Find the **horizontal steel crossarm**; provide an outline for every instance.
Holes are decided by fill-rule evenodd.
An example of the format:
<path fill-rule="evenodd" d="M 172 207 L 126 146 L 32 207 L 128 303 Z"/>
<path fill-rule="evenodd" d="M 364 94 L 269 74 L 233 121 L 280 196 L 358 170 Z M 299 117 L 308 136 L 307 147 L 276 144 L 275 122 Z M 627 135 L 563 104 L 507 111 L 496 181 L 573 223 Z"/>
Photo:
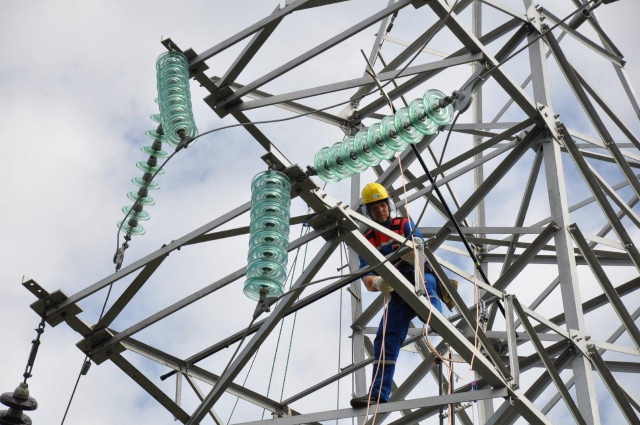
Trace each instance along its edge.
<path fill-rule="evenodd" d="M 229 112 L 243 111 L 282 103 L 344 90 L 372 83 L 373 79 L 368 76 L 360 78 L 348 80 L 298 91 L 267 97 L 261 99 L 230 106 L 225 109 Z M 475 54 L 468 54 L 420 65 L 409 67 L 398 75 L 398 71 L 390 71 L 377 74 L 379 81 L 385 81 L 412 75 L 420 74 L 434 70 L 456 66 L 484 59 L 481 53 Z"/>
<path fill-rule="evenodd" d="M 190 61 L 190 69 L 196 69 L 205 61 L 239 42 L 253 34 L 281 19 L 285 16 L 301 8 L 307 4 L 312 2 L 315 0 L 299 0 L 273 13 L 267 17 L 259 21 L 240 32 L 198 55 L 191 60 Z"/>
<path fill-rule="evenodd" d="M 598 255 L 598 259 L 603 266 L 619 266 L 623 267 L 634 266 L 634 262 L 624 253 L 617 253 L 609 251 L 602 251 L 609 255 Z M 546 264 L 548 265 L 557 264 L 557 255 L 536 255 L 530 259 L 529 264 Z M 488 254 L 483 254 L 484 258 L 484 261 L 492 263 L 503 263 L 505 258 L 505 254 L 486 253 Z M 576 265 L 586 265 L 586 261 L 581 256 L 576 258 Z M 515 255 L 516 260 L 520 255 Z"/>
<path fill-rule="evenodd" d="M 529 336 L 534 347 L 541 359 L 550 377 L 556 386 L 574 419 L 578 424 L 585 425 L 587 424 L 574 401 L 569 393 L 562 380 L 557 369 L 556 369 L 550 356 L 546 353 L 545 348 L 538 337 L 517 298 L 513 298 L 513 307 L 521 322 L 526 332 Z"/>
<path fill-rule="evenodd" d="M 623 67 L 625 63 L 621 58 L 615 55 L 598 45 L 594 42 L 571 27 L 566 23 L 561 23 L 559 27 L 575 39 L 593 51 L 610 61 L 615 65 L 619 67 Z M 539 11 L 542 16 L 546 17 L 549 21 L 555 25 L 562 20 L 544 8 L 540 8 Z"/>
<path fill-rule="evenodd" d="M 502 141 L 509 139 L 514 135 L 530 127 L 533 123 L 532 119 L 527 119 L 522 122 L 517 124 L 496 136 L 482 143 L 447 161 L 440 166 L 440 171 L 445 172 L 486 150 L 493 147 Z M 408 190 L 415 188 L 419 184 L 426 182 L 428 180 L 425 174 L 407 183 L 405 188 Z M 511 142 L 496 151 L 504 152 L 505 148 L 515 146 L 515 142 Z M 396 196 L 403 192 L 399 189 L 391 192 L 391 196 Z M 430 173 L 435 173 L 435 168 Z M 405 163 L 403 159 L 403 168 Z M 411 149 L 409 152 L 413 152 Z M 475 164 L 476 162 L 471 163 Z"/>
<path fill-rule="evenodd" d="M 408 42 L 385 34 L 384 39 L 385 40 L 395 44 L 407 47 L 412 44 Z M 441 51 L 425 47 L 421 51 L 421 52 L 430 54 L 444 58 L 448 57 L 449 54 Z"/>
<path fill-rule="evenodd" d="M 569 229 L 570 234 L 575 242 L 601 287 L 609 302 L 612 307 L 625 327 L 631 339 L 635 344 L 638 349 L 640 349 L 640 332 L 629 312 L 623 303 L 614 287 L 582 234 L 578 226 L 574 224 Z"/>
<path fill-rule="evenodd" d="M 235 100 L 273 80 L 329 49 L 352 36 L 364 30 L 370 26 L 401 9 L 411 4 L 413 0 L 400 0 L 395 3 L 378 12 L 366 19 L 330 39 L 281 66 L 245 86 L 217 104 L 218 107 L 226 104 L 231 103 Z"/>
<path fill-rule="evenodd" d="M 430 316 L 431 324 L 438 332 L 467 362 L 471 362 L 475 348 L 441 313 L 431 307 L 424 297 L 418 297 L 415 293 L 415 289 L 393 265 L 387 262 L 381 265 L 377 270 L 378 274 L 390 284 L 394 289 L 417 314 L 425 323 Z M 345 241 L 369 264 L 378 264 L 383 262 L 384 258 L 360 233 L 352 231 L 345 234 Z M 481 355 L 475 357 L 474 368 L 479 373 L 494 387 L 501 387 L 506 386 L 506 382 L 490 362 Z"/>
<path fill-rule="evenodd" d="M 566 148 L 588 186 L 593 195 L 604 214 L 612 226 L 621 243 L 625 246 L 626 250 L 637 269 L 640 270 L 640 254 L 634 244 L 620 220 L 609 203 L 604 192 L 591 172 L 586 162 L 577 149 L 571 136 L 565 127 L 561 127 L 560 130 L 563 137 Z M 631 176 L 637 182 L 635 175 Z"/>
<path fill-rule="evenodd" d="M 275 105 L 276 107 L 290 111 L 299 114 L 307 114 L 304 116 L 329 124 L 343 128 L 350 126 L 350 122 L 346 119 L 324 111 L 320 111 L 312 112 L 317 109 L 299 103 L 290 101 L 291 102 L 283 102 Z M 269 93 L 259 90 L 254 90 L 246 95 L 246 97 L 259 100 L 260 99 L 269 98 L 273 96 Z M 215 108 L 215 97 L 207 96 L 204 100 L 211 108 Z M 229 85 L 233 90 L 237 90 L 241 89 L 245 86 L 236 82 Z M 221 116 L 227 113 L 225 108 L 218 108 L 214 110 Z M 242 106 L 242 101 L 237 104 Z"/>
<path fill-rule="evenodd" d="M 80 301 L 94 293 L 119 280 L 157 259 L 164 257 L 173 251 L 179 248 L 195 238 L 216 228 L 249 211 L 252 202 L 248 202 L 178 239 L 164 246 L 160 249 L 129 265 L 123 268 L 117 272 L 103 279 L 71 296 L 62 303 L 47 310 L 46 316 L 54 313 L 58 310 Z"/>
<path fill-rule="evenodd" d="M 95 354 L 106 349 L 110 346 L 142 330 L 197 301 L 202 298 L 222 288 L 245 275 L 246 271 L 246 266 L 245 266 L 200 290 L 190 295 L 162 310 L 118 333 L 108 340 L 98 346 L 93 348 L 92 352 Z M 316 231 L 313 231 L 290 243 L 289 247 L 289 251 L 293 250 L 302 245 L 320 236 L 332 228 L 328 228 Z"/>
<path fill-rule="evenodd" d="M 199 424 L 211 407 L 213 407 L 253 355 L 260 347 L 278 323 L 300 295 L 305 286 L 309 283 L 333 252 L 340 242 L 337 238 L 333 237 L 327 241 L 305 269 L 292 287 L 292 291 L 280 301 L 258 331 L 242 350 L 222 375 L 219 380 L 201 404 L 196 408 L 187 424 L 192 425 Z"/>
<path fill-rule="evenodd" d="M 517 12 L 510 8 L 494 0 L 480 0 L 485 4 L 512 17 L 520 20 L 523 24 L 528 24 L 529 22 L 524 14 Z"/>
<path fill-rule="evenodd" d="M 602 294 L 587 301 L 582 304 L 582 309 L 585 314 L 608 304 L 608 300 L 605 294 Z M 616 287 L 615 290 L 618 296 L 625 296 L 639 289 L 640 289 L 640 277 L 630 280 L 630 281 Z M 549 319 L 549 321 L 557 325 L 561 325 L 565 323 L 565 317 L 563 313 L 561 313 Z M 548 328 L 548 326 L 541 324 L 535 327 L 536 332 L 541 332 Z"/>
<path fill-rule="evenodd" d="M 535 117 L 538 115 L 536 107 L 534 103 L 519 85 L 507 74 L 503 68 L 493 68 L 491 75 L 496 81 L 515 101 L 526 114 L 530 117 Z M 470 52 L 483 52 L 489 63 L 494 67 L 500 64 L 502 58 L 498 57 L 500 60 L 493 56 L 486 48 L 483 43 L 470 33 L 462 24 L 455 13 L 452 13 L 446 23 L 449 28 Z M 427 3 L 442 20 L 445 17 L 451 8 L 442 0 L 432 0 Z M 517 45 L 512 48 L 517 48 Z"/>
<path fill-rule="evenodd" d="M 573 212 L 596 201 L 596 197 L 592 196 L 587 198 L 569 207 L 569 212 Z M 530 228 L 534 228 L 545 225 L 551 222 L 551 216 L 544 219 L 533 224 L 532 224 Z M 611 187 L 617 191 L 624 188 L 628 186 L 629 184 L 627 180 L 623 180 L 623 181 Z M 626 214 L 621 211 L 617 215 L 620 220 Z M 603 236 L 607 234 L 603 234 L 598 233 L 599 236 Z M 640 178 L 640 175 L 635 176 Z"/>
<path fill-rule="evenodd" d="M 477 227 L 461 228 L 463 234 L 475 235 L 476 234 L 510 234 L 508 235 L 517 234 L 539 234 L 544 231 L 545 227 L 489 227 L 485 226 L 483 227 Z M 423 235 L 432 235 L 437 233 L 442 229 L 439 227 L 419 227 L 419 229 Z M 451 234 L 456 230 L 451 230 L 450 233 Z"/>
<path fill-rule="evenodd" d="M 377 406 L 377 414 L 397 411 L 401 410 L 423 408 L 425 407 L 459 403 L 468 401 L 488 399 L 502 397 L 506 397 L 508 393 L 506 389 L 495 389 L 475 391 L 439 396 L 381 404 Z M 281 418 L 271 420 L 240 423 L 236 425 L 291 425 L 304 424 L 310 421 L 327 421 L 364 415 L 366 408 L 359 409 L 342 409 Z"/>
<path fill-rule="evenodd" d="M 442 72 L 444 70 L 434 70 L 434 71 L 416 76 L 404 82 L 397 87 L 387 93 L 390 99 L 394 100 L 419 85 Z M 520 24 L 519 20 L 515 19 L 503 24 L 480 38 L 480 41 L 486 45 L 498 39 Z M 352 118 L 361 120 L 371 115 L 384 106 L 388 104 L 387 100 L 385 96 L 381 96 L 371 102 L 354 113 Z M 508 44 L 518 44 L 524 36 L 523 32 L 519 31 L 512 38 Z M 448 56 L 448 58 L 466 54 L 470 52 L 468 48 L 463 48 Z"/>
<path fill-rule="evenodd" d="M 212 386 L 216 385 L 220 378 L 219 376 L 197 366 L 191 364 L 167 353 L 136 340 L 132 339 L 123 340 L 123 345 L 130 351 L 163 365 L 183 374 L 197 379 Z M 227 389 L 227 393 L 241 398 L 255 405 L 275 413 L 279 413 L 283 411 L 283 405 L 286 412 L 288 408 L 285 403 L 281 403 L 260 394 L 238 384 L 232 383 Z M 299 412 L 292 411 L 295 415 Z"/>
<path fill-rule="evenodd" d="M 607 149 L 606 144 L 602 141 L 593 137 L 584 134 L 573 129 L 569 129 L 569 133 L 575 138 L 585 141 L 588 144 L 576 144 L 583 152 L 587 149 Z M 624 150 L 620 150 L 621 154 L 633 162 L 629 162 L 631 166 L 637 166 L 640 161 L 640 155 Z M 636 147 L 635 143 L 631 143 L 626 145 L 630 147 Z M 613 160 L 613 157 L 606 157 L 606 160 Z M 619 146 L 622 146 L 622 143 L 615 143 Z M 632 135 L 634 138 L 636 137 Z"/>
<path fill-rule="evenodd" d="M 363 368 L 368 365 L 373 363 L 376 359 L 375 357 L 370 357 L 369 359 L 350 365 L 344 368 L 338 373 L 284 400 L 281 404 L 284 405 L 288 405 L 309 395 L 330 384 Z M 423 337 L 419 335 L 406 339 L 402 345 L 404 347 L 413 343 Z"/>

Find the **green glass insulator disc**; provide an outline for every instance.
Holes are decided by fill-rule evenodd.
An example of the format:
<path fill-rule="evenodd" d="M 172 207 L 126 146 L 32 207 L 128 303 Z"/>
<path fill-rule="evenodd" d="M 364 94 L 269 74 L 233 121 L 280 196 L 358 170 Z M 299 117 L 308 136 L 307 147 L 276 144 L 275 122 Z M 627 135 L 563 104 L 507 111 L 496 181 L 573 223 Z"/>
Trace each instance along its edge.
<path fill-rule="evenodd" d="M 425 135 L 432 135 L 438 132 L 439 126 L 433 121 L 429 117 L 424 106 L 424 103 L 422 99 L 414 99 L 408 106 L 409 119 L 413 127 L 421 133 Z"/>
<path fill-rule="evenodd" d="M 166 158 L 168 157 L 168 153 L 166 151 L 162 150 L 157 151 L 155 150 L 150 146 L 144 146 L 140 149 L 149 156 L 153 156 L 159 158 Z"/>
<path fill-rule="evenodd" d="M 153 121 L 159 124 L 161 123 L 161 118 L 160 114 L 151 114 L 150 117 Z"/>
<path fill-rule="evenodd" d="M 410 144 L 416 144 L 422 141 L 425 136 L 417 130 L 411 123 L 407 107 L 404 107 L 397 110 L 394 119 L 394 125 L 398 134 L 402 140 Z"/>
<path fill-rule="evenodd" d="M 163 135 L 158 134 L 155 130 L 147 130 L 145 133 L 149 138 L 155 141 L 156 140 L 158 140 L 164 143 L 168 142 L 167 141 L 165 136 Z"/>
<path fill-rule="evenodd" d="M 379 162 L 393 158 L 396 152 L 387 147 L 382 140 L 382 136 L 380 132 L 380 124 L 376 123 L 369 127 L 367 131 L 366 138 L 366 145 L 373 155 L 379 158 Z"/>
<path fill-rule="evenodd" d="M 279 232 L 284 235 L 288 235 L 290 229 L 289 222 L 284 220 L 279 217 L 269 216 L 263 216 L 255 219 L 251 220 L 250 229 L 250 233 L 254 234 L 262 230 L 270 230 Z"/>
<path fill-rule="evenodd" d="M 329 183 L 335 183 L 341 180 L 341 178 L 335 175 L 335 173 L 330 169 L 327 156 L 329 149 L 328 147 L 324 147 L 318 151 L 314 157 L 314 167 L 318 175 L 324 182 Z"/>
<path fill-rule="evenodd" d="M 355 137 L 346 137 L 343 141 L 340 147 L 340 156 L 345 166 L 353 173 L 361 173 L 366 170 L 368 166 L 359 160 L 355 151 Z"/>
<path fill-rule="evenodd" d="M 422 100 L 428 116 L 434 122 L 439 126 L 447 125 L 452 122 L 454 112 L 451 104 L 443 108 L 439 107 L 439 101 L 447 96 L 444 93 L 435 89 L 430 89 L 425 92 Z"/>
<path fill-rule="evenodd" d="M 121 225 L 121 231 L 127 234 L 134 236 L 144 235 L 146 232 L 145 228 L 140 224 L 134 227 L 131 227 L 128 223 L 124 223 L 121 221 L 116 224 L 119 229 Z"/>
<path fill-rule="evenodd" d="M 272 170 L 268 170 L 257 174 L 252 180 L 251 185 L 251 191 L 254 192 L 261 186 L 279 186 L 283 188 L 289 194 L 291 190 L 291 183 L 287 175 L 278 171 Z"/>
<path fill-rule="evenodd" d="M 272 202 L 276 202 L 287 208 L 289 207 L 291 200 L 290 193 L 283 188 L 279 186 L 262 186 L 252 193 L 251 201 L 252 205 L 256 205 L 260 202 L 265 201 Z"/>
<path fill-rule="evenodd" d="M 131 180 L 135 185 L 141 188 L 144 188 L 147 183 L 140 177 L 135 177 Z M 154 180 L 146 187 L 146 189 L 151 190 L 156 190 L 160 188 L 160 187 L 159 183 Z"/>
<path fill-rule="evenodd" d="M 162 126 L 169 144 L 174 147 L 180 144 L 181 136 L 195 137 L 199 134 L 193 118 L 190 94 L 188 61 L 180 52 L 166 52 L 159 56 L 156 63 L 158 96 Z"/>
<path fill-rule="evenodd" d="M 155 174 L 157 170 L 159 175 L 165 173 L 164 169 L 160 169 L 160 165 L 152 166 L 148 165 L 146 161 L 141 161 L 136 164 L 137 168 L 144 172 L 151 174 Z"/>
<path fill-rule="evenodd" d="M 138 220 L 139 221 L 147 221 L 151 218 L 148 212 L 143 210 L 144 211 L 136 212 L 138 211 L 133 211 L 129 214 L 129 211 L 131 210 L 132 206 L 123 206 L 122 211 L 125 215 L 130 214 L 128 216 L 127 221 L 129 217 L 130 218 L 134 218 Z"/>
<path fill-rule="evenodd" d="M 270 245 L 268 244 L 276 245 L 280 247 L 285 250 L 289 248 L 288 236 L 276 231 L 268 230 L 263 230 L 251 235 L 249 244 L 250 248 L 256 245 Z"/>
<path fill-rule="evenodd" d="M 136 203 L 146 206 L 154 205 L 155 203 L 155 199 L 150 196 L 143 197 L 139 197 L 137 191 L 132 191 L 127 194 L 127 197 L 134 202 L 139 201 Z"/>
<path fill-rule="evenodd" d="M 269 297 L 280 297 L 284 292 L 284 285 L 279 282 L 272 279 L 265 278 L 259 277 L 261 278 L 250 278 L 245 282 L 244 289 L 244 294 L 253 301 L 258 301 L 260 298 L 260 291 L 264 289 Z"/>
<path fill-rule="evenodd" d="M 256 245 L 250 249 L 247 258 L 249 263 L 260 260 L 266 260 L 275 261 L 281 263 L 286 263 L 288 260 L 288 256 L 287 251 L 276 245 L 268 245 Z"/>
<path fill-rule="evenodd" d="M 396 152 L 403 151 L 408 145 L 408 143 L 401 139 L 398 134 L 395 128 L 394 116 L 387 116 L 382 119 L 380 126 L 380 131 L 382 138 L 384 144 L 391 150 Z"/>
<path fill-rule="evenodd" d="M 290 218 L 290 213 L 288 205 L 284 205 L 278 202 L 271 202 L 265 200 L 252 204 L 250 219 L 253 220 L 263 216 L 274 217 L 279 218 L 284 221 L 288 223 Z"/>
<path fill-rule="evenodd" d="M 378 156 L 373 153 L 370 149 L 367 142 L 367 137 L 368 132 L 365 130 L 361 130 L 355 135 L 354 140 L 354 151 L 359 161 L 364 164 L 368 166 L 374 166 L 380 164 L 382 159 Z M 374 124 L 374 126 L 379 126 L 379 124 Z M 368 129 L 370 130 L 373 126 Z"/>
<path fill-rule="evenodd" d="M 286 277 L 286 272 L 285 265 L 278 262 L 267 260 L 258 260 L 250 263 L 247 269 L 247 273 L 246 274 L 248 278 L 255 277 L 260 277 L 269 278 L 281 282 L 283 282 Z"/>
<path fill-rule="evenodd" d="M 341 158 L 340 153 L 342 142 L 335 142 L 329 149 L 327 156 L 328 165 L 329 167 L 335 175 L 342 179 L 347 178 L 353 175 L 353 171 L 349 170 L 344 163 Z"/>

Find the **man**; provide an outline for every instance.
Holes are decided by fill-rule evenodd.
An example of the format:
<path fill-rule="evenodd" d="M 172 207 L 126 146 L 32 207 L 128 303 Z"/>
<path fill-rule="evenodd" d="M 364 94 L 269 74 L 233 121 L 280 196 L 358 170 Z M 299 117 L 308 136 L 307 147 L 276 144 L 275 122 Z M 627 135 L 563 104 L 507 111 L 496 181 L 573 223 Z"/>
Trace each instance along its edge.
<path fill-rule="evenodd" d="M 417 315 L 413 310 L 391 287 L 383 278 L 373 272 L 361 278 L 368 291 L 390 294 L 390 300 L 388 305 L 386 329 L 384 339 L 385 351 L 384 366 L 380 355 L 383 337 L 384 316 L 380 323 L 374 343 L 374 354 L 375 358 L 370 401 L 368 395 L 361 397 L 356 397 L 351 400 L 351 407 L 356 408 L 367 407 L 368 404 L 387 403 L 389 399 L 396 362 L 401 347 L 407 335 L 411 320 Z M 368 216 L 381 225 L 405 237 L 409 237 L 415 225 L 409 218 L 397 217 L 391 217 L 391 211 L 388 192 L 382 185 L 375 183 L 368 183 L 362 191 L 362 200 Z M 386 256 L 401 247 L 399 242 L 373 229 L 369 229 L 364 235 L 382 254 Z M 437 281 L 429 266 L 425 264 L 425 282 L 427 293 L 433 307 L 442 312 L 441 302 L 437 290 Z M 414 278 L 413 253 L 409 253 L 393 264 L 406 278 L 415 285 Z M 413 238 L 423 238 L 418 229 L 413 232 Z M 360 257 L 360 268 L 364 267 L 368 264 Z"/>

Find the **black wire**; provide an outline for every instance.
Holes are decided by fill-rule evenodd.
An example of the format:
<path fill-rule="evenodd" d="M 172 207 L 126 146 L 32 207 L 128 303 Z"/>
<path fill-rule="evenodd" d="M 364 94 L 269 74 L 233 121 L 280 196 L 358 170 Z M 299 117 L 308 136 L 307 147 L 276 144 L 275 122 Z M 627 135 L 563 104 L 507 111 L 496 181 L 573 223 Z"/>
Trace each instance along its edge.
<path fill-rule="evenodd" d="M 133 205 L 127 213 L 118 228 L 117 236 L 116 253 L 119 248 L 119 236 L 121 232 L 122 227 L 133 210 L 139 204 L 140 200 L 140 195 L 136 200 Z M 179 150 L 175 150 L 160 166 L 155 172 L 150 179 L 144 186 L 141 190 L 146 190 L 152 182 L 156 176 L 173 157 Z"/>
<path fill-rule="evenodd" d="M 85 356 L 79 373 L 76 381 L 71 395 L 63 417 L 61 423 L 63 425 L 66 418 L 71 405 L 78 386 L 79 382 L 81 378 L 83 369 L 85 364 L 89 358 L 89 356 Z M 112 290 L 113 284 L 112 282 L 109 286 L 108 292 L 104 302 L 102 308 L 98 322 L 102 319 L 111 292 Z"/>
<path fill-rule="evenodd" d="M 418 224 L 422 219 L 429 204 L 430 197 L 435 185 L 450 137 L 456 122 L 460 114 L 458 113 L 454 118 L 449 128 L 447 135 L 436 171 L 436 178 L 431 188 L 424 206 L 410 233 L 400 245 L 405 247 L 409 239 L 412 239 L 415 232 L 418 228 Z M 368 266 L 359 270 L 358 272 L 327 277 L 323 278 L 307 283 L 305 287 L 326 281 L 336 279 L 348 277 L 353 277 L 353 279 L 345 283 L 346 284 L 354 281 L 386 264 L 388 262 L 397 259 L 400 255 L 397 249 L 384 260 L 373 266 Z M 287 295 L 301 289 L 297 288 L 295 289 L 284 293 L 278 298 L 280 299 Z M 419 153 L 416 155 L 421 159 Z M 411 146 L 415 149 L 414 145 Z"/>

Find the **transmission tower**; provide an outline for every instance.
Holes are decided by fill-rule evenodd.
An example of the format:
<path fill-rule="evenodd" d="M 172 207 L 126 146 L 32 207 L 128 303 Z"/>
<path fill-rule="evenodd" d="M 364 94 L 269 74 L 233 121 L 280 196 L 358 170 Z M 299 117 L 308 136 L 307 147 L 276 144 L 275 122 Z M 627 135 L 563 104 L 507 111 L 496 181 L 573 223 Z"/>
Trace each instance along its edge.
<path fill-rule="evenodd" d="M 573 38 L 601 57 L 602 73 L 617 79 L 627 96 L 618 100 L 640 117 L 640 104 L 624 68 L 623 55 L 608 36 L 595 10 L 614 1 L 572 0 L 574 13 L 564 19 L 528 0 L 517 10 L 494 0 L 391 0 L 384 9 L 370 11 L 369 17 L 254 80 L 243 84 L 236 80 L 284 19 L 296 19 L 296 12 L 330 7 L 345 0 L 288 0 L 267 17 L 202 52 L 181 48 L 182 40 L 163 39 L 163 46 L 187 57 L 190 76 L 210 93 L 204 100 L 219 117 L 232 116 L 265 149 L 264 164 L 290 177 L 292 197 L 303 200 L 311 212 L 291 219 L 291 225 L 306 223 L 310 231 L 289 243 L 289 253 L 314 241 L 324 241 L 277 305 L 261 298 L 252 325 L 184 359 L 134 339 L 137 333 L 241 279 L 247 271 L 243 267 L 121 331 L 110 327 L 169 255 L 180 248 L 248 234 L 248 226 L 219 230 L 252 208 L 249 201 L 73 295 L 49 291 L 31 278 L 22 283 L 38 300 L 31 306 L 51 327 L 64 323 L 82 336 L 78 346 L 94 364 L 112 362 L 182 423 L 192 425 L 208 419 L 221 424 L 215 405 L 226 392 L 271 412 L 273 417 L 243 424 L 308 424 L 354 418 L 361 424 L 413 424 L 437 417 L 465 424 L 476 423 L 469 410 L 477 403 L 479 424 L 550 424 L 549 411 L 561 402 L 574 422 L 582 424 L 606 423 L 598 408 L 597 378 L 629 424 L 639 424 L 640 398 L 621 383 L 620 375 L 640 372 L 640 331 L 636 324 L 640 308 L 622 299 L 640 287 L 640 276 L 616 286 L 612 282 L 610 266 L 640 270 L 640 253 L 632 237 L 640 222 L 634 207 L 640 198 L 640 183 L 634 170 L 640 169 L 640 140 L 561 49 L 562 39 Z M 348 138 L 384 118 L 390 101 L 408 106 L 407 95 L 414 90 L 430 90 L 432 78 L 456 69 L 471 69 L 471 75 L 461 79 L 446 100 L 469 122 L 446 125 L 373 169 L 379 183 L 388 188 L 399 211 L 407 214 L 412 202 L 429 202 L 429 211 L 441 215 L 445 224 L 433 228 L 417 223 L 426 240 L 424 254 L 455 303 L 455 315 L 441 315 L 361 234 L 368 228 L 386 229 L 360 213 L 361 175 L 350 176 L 351 199 L 339 199 L 319 181 L 311 152 L 307 164 L 293 164 L 244 112 L 261 108 L 281 108 L 340 129 Z M 347 290 L 351 301 L 353 364 L 282 401 L 249 389 L 235 380 L 282 320 L 330 294 Z M 370 338 L 384 304 L 383 295 L 367 303 L 359 273 L 359 255 L 378 272 L 429 326 L 429 335 L 442 340 L 433 350 L 418 329 L 411 330 L 406 345 L 422 357 L 412 373 L 394 387 L 389 403 L 378 405 L 375 418 L 365 416 L 364 408 L 298 412 L 294 404 L 345 377 L 353 377 L 355 396 L 369 392 L 367 367 L 375 362 Z M 370 27 L 378 27 L 376 38 L 362 65 L 369 71 L 360 78 L 277 94 L 266 93 L 262 87 L 275 79 L 287 80 L 287 73 Z M 520 204 L 515 222 L 488 227 L 486 217 L 496 216 L 504 204 L 486 200 L 525 156 L 533 157 L 527 182 L 508 199 Z M 547 61 L 553 60 L 577 99 L 571 106 L 589 120 L 598 136 L 589 136 L 566 124 L 552 102 Z M 458 386 L 446 376 L 439 379 L 442 395 L 407 399 L 413 390 L 438 372 L 448 358 L 472 367 L 474 382 Z M 138 273 L 96 324 L 79 318 L 78 303 L 133 274 Z M 126 350 L 168 367 L 163 379 L 176 374 L 176 398 L 165 394 L 155 382 L 122 356 Z M 389 35 L 393 24 L 400 25 L 403 14 L 426 9 L 438 19 L 408 43 Z M 438 162 L 433 142 L 451 132 L 472 138 L 472 145 L 428 171 L 424 158 Z M 339 251 L 343 242 L 348 248 L 349 274 L 319 283 L 314 282 L 328 259 Z M 599 314 L 605 306 L 611 309 L 612 334 L 607 340 L 592 339 L 584 317 Z M 525 226 L 536 185 L 545 182 L 550 216 Z M 221 375 L 209 372 L 198 363 L 239 342 L 239 351 Z M 338 114 L 312 108 L 300 102 L 338 92 L 351 94 Z M 568 201 L 566 163 L 570 163 L 589 191 L 574 205 Z M 524 81 L 516 81 L 502 65 L 521 52 L 529 57 L 530 73 Z M 218 55 L 242 41 L 250 40 L 228 70 L 209 71 Z M 601 289 L 599 296 L 582 299 L 577 267 L 588 269 Z M 442 53 L 427 42 L 445 30 L 463 46 L 453 53 Z M 481 100 L 494 93 L 506 93 L 509 102 L 489 120 Z M 504 23 L 485 33 L 482 28 L 482 7 L 490 7 L 504 14 Z M 523 287 L 512 282 L 532 282 L 540 264 L 557 266 L 555 280 Z M 192 413 L 181 408 L 182 380 L 188 381 L 201 403 Z M 563 306 L 560 314 L 548 318 L 539 306 L 554 298 Z M 465 197 L 456 194 L 453 186 L 473 173 L 473 186 Z M 590 210 L 602 226 L 594 231 L 579 212 L 585 207 L 598 206 Z M 623 180 L 611 183 L 598 167 L 606 162 Z M 558 391 L 542 408 L 535 401 L 551 385 Z M 424 51 L 439 59 L 416 65 L 411 60 Z M 399 54 L 386 61 L 382 46 L 402 46 Z M 604 352 L 624 354 L 626 361 L 604 360 Z M 471 8 L 472 25 L 469 29 L 459 15 Z M 592 40 L 580 30 L 589 26 L 598 37 Z M 633 196 L 625 201 L 618 192 L 629 189 Z M 499 273 L 489 273 L 492 262 L 502 266 Z M 455 290 L 449 278 L 460 279 L 460 292 Z M 196 381 L 210 385 L 212 390 L 203 393 Z M 467 265 L 451 260 L 451 255 L 459 255 Z M 630 342 L 627 346 L 617 342 L 624 335 Z M 506 122 L 510 116 L 523 116 L 522 120 Z M 391 235 L 401 244 L 405 238 Z M 459 248 L 467 243 L 471 252 Z"/>

